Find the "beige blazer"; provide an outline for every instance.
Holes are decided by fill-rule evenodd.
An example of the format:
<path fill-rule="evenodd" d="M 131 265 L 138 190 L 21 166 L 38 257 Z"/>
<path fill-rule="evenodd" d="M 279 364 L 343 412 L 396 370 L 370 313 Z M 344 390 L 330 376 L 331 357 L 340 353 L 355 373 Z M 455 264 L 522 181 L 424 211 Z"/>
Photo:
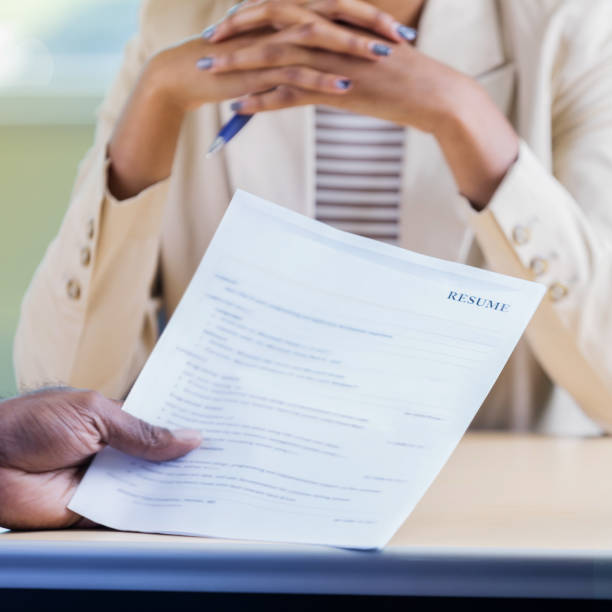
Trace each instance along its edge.
<path fill-rule="evenodd" d="M 522 139 L 519 157 L 484 212 L 477 214 L 459 194 L 434 138 L 410 128 L 406 130 L 401 223 L 401 246 L 423 253 L 480 266 L 545 283 L 550 289 L 521 342 L 475 421 L 480 426 L 532 429 L 566 389 L 585 413 L 607 429 L 612 430 L 612 2 L 593 0 L 588 3 L 566 0 L 429 0 L 421 18 L 418 49 L 477 79 L 510 118 Z M 307 215 L 314 214 L 313 108 L 300 108 L 259 115 L 217 159 L 205 160 L 205 151 L 223 121 L 231 116 L 228 104 L 207 105 L 190 114 L 185 120 L 171 177 L 127 201 L 117 202 L 106 189 L 108 137 L 146 59 L 159 49 L 197 33 L 223 15 L 230 2 L 203 0 L 149 0 L 143 4 L 140 32 L 127 47 L 123 66 L 101 109 L 95 143 L 80 166 L 69 209 L 24 298 L 13 356 L 21 389 L 56 383 L 96 389 L 112 397 L 124 397 L 158 338 L 157 313 L 161 303 L 172 313 L 204 252 L 235 189 L 241 188 Z"/>

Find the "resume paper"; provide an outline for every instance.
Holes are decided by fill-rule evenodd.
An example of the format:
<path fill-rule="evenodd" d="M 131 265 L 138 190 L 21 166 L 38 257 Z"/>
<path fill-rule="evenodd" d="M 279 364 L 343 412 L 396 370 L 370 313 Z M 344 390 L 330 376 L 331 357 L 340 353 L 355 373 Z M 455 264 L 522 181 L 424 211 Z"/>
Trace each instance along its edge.
<path fill-rule="evenodd" d="M 160 426 L 200 429 L 205 437 L 201 447 L 182 459 L 161 463 L 135 459 L 108 447 L 95 458 L 69 506 L 73 511 L 113 529 L 375 549 L 383 547 L 409 515 L 451 454 L 498 376 L 544 294 L 543 285 L 425 256 L 338 230 L 239 190 L 233 199 L 189 287 L 125 402 L 125 411 Z"/>

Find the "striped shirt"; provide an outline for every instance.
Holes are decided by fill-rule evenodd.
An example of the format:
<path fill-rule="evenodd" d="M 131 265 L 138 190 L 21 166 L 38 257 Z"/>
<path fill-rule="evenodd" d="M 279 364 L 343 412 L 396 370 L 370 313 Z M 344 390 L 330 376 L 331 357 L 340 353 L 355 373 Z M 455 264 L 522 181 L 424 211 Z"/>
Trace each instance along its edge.
<path fill-rule="evenodd" d="M 404 128 L 386 121 L 325 107 L 316 107 L 316 218 L 341 230 L 396 244 L 399 238 L 399 212 L 404 142 Z"/>

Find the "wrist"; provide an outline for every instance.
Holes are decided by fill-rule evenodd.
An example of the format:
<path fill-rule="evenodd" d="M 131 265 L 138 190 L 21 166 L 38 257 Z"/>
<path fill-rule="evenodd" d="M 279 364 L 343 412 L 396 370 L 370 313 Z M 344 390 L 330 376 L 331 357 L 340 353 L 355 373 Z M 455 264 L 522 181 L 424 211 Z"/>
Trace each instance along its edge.
<path fill-rule="evenodd" d="M 453 103 L 440 118 L 433 133 L 439 144 L 452 171 L 460 193 L 468 199 L 478 211 L 485 208 L 508 171 L 517 158 L 519 147 L 519 138 L 508 120 L 497 107 L 485 91 L 474 81 L 466 77 L 462 86 L 454 90 Z"/>
<path fill-rule="evenodd" d="M 169 177 L 185 111 L 174 99 L 164 80 L 148 64 L 130 97 L 116 126 L 108 147 L 108 155 L 111 162 L 108 179 L 108 186 L 111 194 L 119 200 L 125 200 L 138 194 L 148 187 Z"/>
<path fill-rule="evenodd" d="M 149 60 L 143 69 L 134 91 L 134 97 L 138 99 L 139 104 L 153 109 L 156 114 L 182 119 L 189 109 L 187 104 L 183 101 L 178 93 L 166 62 L 163 57 L 162 52 Z"/>

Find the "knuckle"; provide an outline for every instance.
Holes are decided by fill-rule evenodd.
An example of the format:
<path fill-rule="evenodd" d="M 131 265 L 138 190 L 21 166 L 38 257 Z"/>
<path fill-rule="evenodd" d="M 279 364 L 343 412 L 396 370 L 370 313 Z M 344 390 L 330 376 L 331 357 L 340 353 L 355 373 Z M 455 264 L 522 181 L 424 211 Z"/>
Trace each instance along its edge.
<path fill-rule="evenodd" d="M 370 43 L 365 39 L 361 37 L 353 35 L 349 35 L 347 39 L 347 48 L 351 54 L 358 54 L 363 48 L 367 49 Z"/>
<path fill-rule="evenodd" d="M 282 69 L 282 79 L 287 82 L 292 83 L 298 83 L 304 81 L 304 71 L 300 67 L 294 66 L 290 66 Z"/>
<path fill-rule="evenodd" d="M 244 93 L 253 92 L 258 91 L 260 87 L 264 87 L 269 84 L 270 80 L 267 71 L 263 72 L 258 71 L 251 74 L 246 74 L 243 82 L 244 86 Z"/>
<path fill-rule="evenodd" d="M 270 44 L 266 44 L 262 49 L 261 53 L 263 61 L 267 64 L 275 64 L 282 58 L 283 54 L 283 50 L 280 45 Z"/>
<path fill-rule="evenodd" d="M 336 13 L 342 8 L 342 4 L 341 0 L 325 0 L 324 7 L 324 9 L 328 12 L 335 14 Z"/>
<path fill-rule="evenodd" d="M 374 14 L 372 21 L 375 25 L 383 25 L 385 21 L 385 13 L 382 11 L 377 9 Z"/>
<path fill-rule="evenodd" d="M 157 448 L 162 446 L 167 442 L 169 431 L 166 429 L 154 426 L 144 421 L 140 420 L 138 422 L 138 435 L 144 445 L 149 448 Z"/>
<path fill-rule="evenodd" d="M 258 111 L 262 110 L 264 107 L 263 101 L 261 95 L 259 95 L 251 98 L 250 98 L 249 102 L 253 110 L 257 112 Z"/>
<path fill-rule="evenodd" d="M 264 10 L 265 14 L 269 19 L 273 20 L 279 17 L 283 10 L 283 3 L 279 0 L 268 0 L 265 6 Z"/>
<path fill-rule="evenodd" d="M 325 74 L 321 73 L 318 73 L 315 79 L 315 88 L 320 90 L 324 90 L 328 88 L 328 78 Z"/>
<path fill-rule="evenodd" d="M 350 3 L 345 0 L 332 0 L 334 3 L 336 10 L 339 14 L 349 12 L 351 12 L 352 7 Z"/>
<path fill-rule="evenodd" d="M 99 392 L 95 391 L 84 391 L 83 394 L 83 403 L 85 407 L 89 410 L 94 410 L 100 408 L 104 404 L 105 399 Z"/>
<path fill-rule="evenodd" d="M 282 69 L 268 69 L 254 76 L 252 86 L 248 89 L 259 91 L 272 88 L 277 85 L 282 79 Z"/>
<path fill-rule="evenodd" d="M 312 21 L 300 25 L 298 29 L 299 35 L 306 40 L 314 38 L 318 35 L 319 29 L 319 23 Z"/>
<path fill-rule="evenodd" d="M 277 91 L 277 98 L 278 102 L 282 105 L 288 105 L 292 104 L 296 102 L 298 98 L 298 94 L 296 90 L 290 87 L 279 87 Z"/>

